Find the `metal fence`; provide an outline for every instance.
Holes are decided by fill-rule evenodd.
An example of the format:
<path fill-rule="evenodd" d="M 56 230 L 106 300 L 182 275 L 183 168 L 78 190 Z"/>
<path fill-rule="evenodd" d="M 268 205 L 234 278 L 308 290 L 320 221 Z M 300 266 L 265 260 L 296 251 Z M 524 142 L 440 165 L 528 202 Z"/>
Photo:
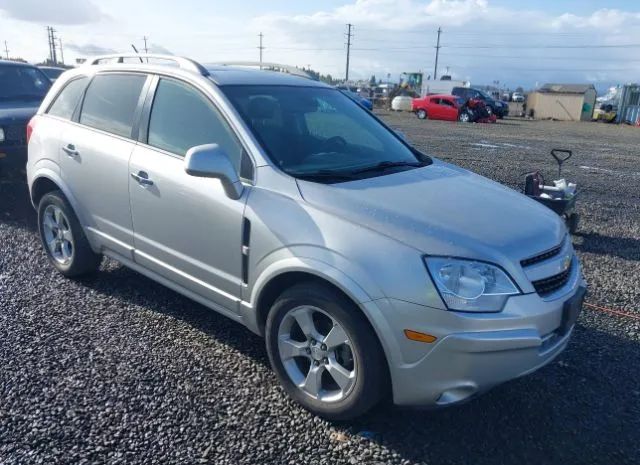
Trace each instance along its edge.
<path fill-rule="evenodd" d="M 620 108 L 618 114 L 618 123 L 624 123 L 637 124 L 640 120 L 640 85 L 635 84 L 633 85 L 625 85 L 622 91 Z"/>

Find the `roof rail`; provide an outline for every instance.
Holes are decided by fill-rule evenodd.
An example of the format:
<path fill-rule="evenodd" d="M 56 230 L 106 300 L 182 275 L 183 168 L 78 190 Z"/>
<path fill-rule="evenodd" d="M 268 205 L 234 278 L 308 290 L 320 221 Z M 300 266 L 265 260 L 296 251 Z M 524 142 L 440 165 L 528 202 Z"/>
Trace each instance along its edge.
<path fill-rule="evenodd" d="M 98 56 L 88 59 L 86 63 L 88 65 L 97 65 L 105 63 L 123 63 L 125 58 L 138 58 L 142 64 L 149 59 L 170 61 L 178 65 L 179 68 L 195 72 L 203 76 L 207 76 L 210 74 L 208 70 L 199 63 L 191 59 L 183 57 L 171 55 L 161 54 L 135 53 L 122 53 L 120 54 L 113 54 Z"/>
<path fill-rule="evenodd" d="M 267 62 L 243 61 L 227 61 L 214 63 L 212 65 L 225 66 L 252 67 L 258 67 L 262 69 L 287 73 L 309 79 L 315 79 L 310 74 L 294 66 L 275 63 Z"/>

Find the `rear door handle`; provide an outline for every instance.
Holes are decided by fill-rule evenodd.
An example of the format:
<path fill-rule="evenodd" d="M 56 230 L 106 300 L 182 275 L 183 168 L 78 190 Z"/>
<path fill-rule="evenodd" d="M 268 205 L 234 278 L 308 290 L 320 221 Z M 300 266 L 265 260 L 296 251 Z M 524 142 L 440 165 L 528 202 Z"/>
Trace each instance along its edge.
<path fill-rule="evenodd" d="M 147 173 L 143 171 L 139 171 L 136 173 L 131 173 L 131 177 L 142 186 L 151 186 L 155 183 L 150 179 L 149 178 Z"/>
<path fill-rule="evenodd" d="M 68 156 L 72 158 L 78 156 L 80 152 L 78 152 L 73 144 L 67 144 L 66 146 L 62 147 L 62 149 Z"/>

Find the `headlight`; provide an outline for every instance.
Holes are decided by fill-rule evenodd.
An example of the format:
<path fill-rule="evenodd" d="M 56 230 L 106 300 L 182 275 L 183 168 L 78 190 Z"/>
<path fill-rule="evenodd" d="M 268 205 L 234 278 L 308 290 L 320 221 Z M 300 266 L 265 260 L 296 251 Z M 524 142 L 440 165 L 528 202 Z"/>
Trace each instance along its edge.
<path fill-rule="evenodd" d="M 519 290 L 508 275 L 499 267 L 486 263 L 469 260 L 439 257 L 426 257 L 425 262 L 436 286 L 449 310 L 476 312 L 494 312 L 501 311 L 506 301 L 509 296 L 519 294 Z"/>
<path fill-rule="evenodd" d="M 0 129 L 0 142 L 4 142 L 5 138 L 5 135 L 4 130 L 1 126 Z"/>

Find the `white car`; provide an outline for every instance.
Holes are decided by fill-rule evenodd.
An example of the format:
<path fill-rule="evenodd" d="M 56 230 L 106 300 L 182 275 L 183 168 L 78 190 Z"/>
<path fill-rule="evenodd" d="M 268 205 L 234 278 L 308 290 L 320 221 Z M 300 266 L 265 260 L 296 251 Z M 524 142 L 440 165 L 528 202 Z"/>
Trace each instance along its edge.
<path fill-rule="evenodd" d="M 412 102 L 413 98 L 409 96 L 396 96 L 391 103 L 391 109 L 395 111 L 412 111 Z"/>
<path fill-rule="evenodd" d="M 524 102 L 525 100 L 525 98 L 523 94 L 519 92 L 514 92 L 512 96 L 512 101 L 515 102 Z"/>

